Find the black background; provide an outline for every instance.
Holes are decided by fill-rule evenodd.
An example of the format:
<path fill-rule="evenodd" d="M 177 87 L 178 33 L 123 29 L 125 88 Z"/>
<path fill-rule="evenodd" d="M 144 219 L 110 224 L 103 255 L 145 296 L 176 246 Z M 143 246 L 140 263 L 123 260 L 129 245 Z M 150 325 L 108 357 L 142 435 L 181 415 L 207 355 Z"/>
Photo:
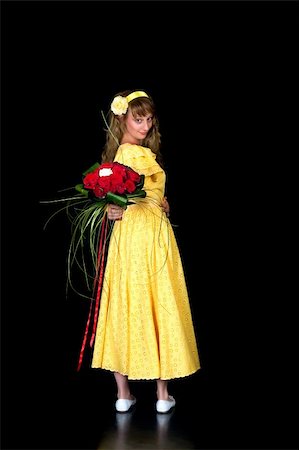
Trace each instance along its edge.
<path fill-rule="evenodd" d="M 70 410 L 74 404 L 84 410 L 92 391 L 85 382 L 99 390 L 99 379 L 105 391 L 114 391 L 114 385 L 106 374 L 90 374 L 87 357 L 80 375 L 75 372 L 78 354 L 89 305 L 75 295 L 65 298 L 66 262 L 70 226 L 64 215 L 57 216 L 44 231 L 43 226 L 54 209 L 38 202 L 56 197 L 58 191 L 77 183 L 82 171 L 99 159 L 104 140 L 101 110 L 106 112 L 115 93 L 124 89 L 141 89 L 149 92 L 156 102 L 162 135 L 162 146 L 168 179 L 167 192 L 187 280 L 203 370 L 190 381 L 192 389 L 199 391 L 205 400 L 201 418 L 210 429 L 202 443 L 207 448 L 292 448 L 296 447 L 293 415 L 295 370 L 293 297 L 289 293 L 282 231 L 285 224 L 282 189 L 284 182 L 284 128 L 296 62 L 293 46 L 298 25 L 297 2 L 115 2 L 6 2 L 1 2 L 2 24 L 2 399 L 4 448 L 62 448 L 62 441 L 55 439 L 58 424 L 43 425 L 53 414 L 51 408 L 58 408 L 59 431 L 84 427 Z M 78 398 L 66 405 L 62 397 L 70 385 Z M 188 382 L 183 379 L 181 387 L 188 392 Z M 49 426 L 52 438 L 44 439 Z M 76 447 L 85 447 L 77 437 Z"/>

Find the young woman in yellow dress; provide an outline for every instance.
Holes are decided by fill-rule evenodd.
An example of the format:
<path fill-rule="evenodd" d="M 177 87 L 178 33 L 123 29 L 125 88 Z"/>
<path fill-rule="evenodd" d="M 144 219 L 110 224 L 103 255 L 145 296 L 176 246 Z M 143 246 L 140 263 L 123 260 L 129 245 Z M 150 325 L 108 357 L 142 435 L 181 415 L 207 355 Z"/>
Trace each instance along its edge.
<path fill-rule="evenodd" d="M 135 199 L 135 204 L 131 204 L 125 210 L 116 205 L 109 205 L 108 218 L 114 222 L 108 250 L 92 362 L 92 367 L 113 371 L 117 386 L 116 410 L 122 412 L 129 411 L 136 402 L 136 398 L 131 394 L 129 380 L 156 380 L 157 386 L 156 410 L 160 413 L 168 413 L 175 405 L 175 398 L 168 393 L 168 381 L 177 378 L 185 377 L 196 372 L 200 367 L 199 357 L 186 284 L 179 251 L 174 233 L 169 218 L 169 205 L 164 195 L 166 178 L 160 151 L 160 138 L 159 127 L 152 98 L 144 91 L 125 91 L 116 95 L 112 101 L 107 124 L 106 144 L 102 154 L 102 162 L 116 161 L 131 167 L 137 172 L 145 175 L 144 189 L 147 194 L 145 198 Z"/>

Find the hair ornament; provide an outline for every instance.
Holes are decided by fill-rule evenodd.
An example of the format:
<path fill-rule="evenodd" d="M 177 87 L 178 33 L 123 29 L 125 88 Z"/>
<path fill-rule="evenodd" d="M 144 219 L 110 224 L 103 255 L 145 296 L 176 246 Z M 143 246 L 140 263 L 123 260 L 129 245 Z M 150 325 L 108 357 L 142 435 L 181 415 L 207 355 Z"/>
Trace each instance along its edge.
<path fill-rule="evenodd" d="M 135 91 L 125 97 L 121 96 L 116 96 L 113 100 L 111 104 L 111 108 L 112 112 L 116 115 L 121 115 L 126 114 L 128 107 L 130 102 L 135 99 L 141 97 L 148 97 L 148 95 L 143 91 Z"/>

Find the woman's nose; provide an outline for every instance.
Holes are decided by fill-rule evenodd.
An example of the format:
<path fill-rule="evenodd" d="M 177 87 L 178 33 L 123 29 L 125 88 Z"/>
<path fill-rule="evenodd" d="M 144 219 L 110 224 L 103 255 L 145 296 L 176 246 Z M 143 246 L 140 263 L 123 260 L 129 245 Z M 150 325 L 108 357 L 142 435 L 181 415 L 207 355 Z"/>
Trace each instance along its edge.
<path fill-rule="evenodd" d="M 150 128 L 150 124 L 148 122 L 144 122 L 143 125 L 143 129 L 144 131 L 148 131 Z"/>

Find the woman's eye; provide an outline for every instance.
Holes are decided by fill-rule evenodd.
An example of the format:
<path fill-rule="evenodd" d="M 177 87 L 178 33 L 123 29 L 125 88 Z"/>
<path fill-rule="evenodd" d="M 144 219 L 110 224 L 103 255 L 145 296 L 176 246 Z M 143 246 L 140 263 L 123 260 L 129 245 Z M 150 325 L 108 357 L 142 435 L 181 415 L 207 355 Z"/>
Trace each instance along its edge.
<path fill-rule="evenodd" d="M 141 124 L 143 120 L 142 118 L 135 118 L 136 123 Z M 152 117 L 148 117 L 150 118 L 147 118 L 147 122 L 150 122 L 151 124 L 152 120 Z"/>

